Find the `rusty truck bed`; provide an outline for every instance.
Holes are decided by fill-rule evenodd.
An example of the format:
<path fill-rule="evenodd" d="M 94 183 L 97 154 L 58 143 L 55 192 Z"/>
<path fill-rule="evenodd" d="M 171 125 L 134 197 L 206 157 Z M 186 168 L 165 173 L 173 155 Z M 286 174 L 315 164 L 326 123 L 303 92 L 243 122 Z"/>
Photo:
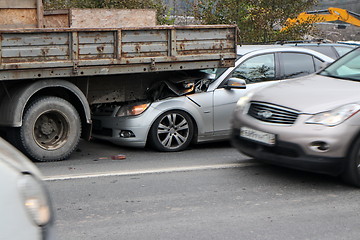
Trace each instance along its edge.
<path fill-rule="evenodd" d="M 107 74 L 140 73 L 147 72 L 195 69 L 233 66 L 236 56 L 236 25 L 198 25 L 194 26 L 164 26 L 137 28 L 105 29 L 92 29 L 88 28 L 78 29 L 32 29 L 0 30 L 0 80 L 28 79 L 102 75 Z"/>

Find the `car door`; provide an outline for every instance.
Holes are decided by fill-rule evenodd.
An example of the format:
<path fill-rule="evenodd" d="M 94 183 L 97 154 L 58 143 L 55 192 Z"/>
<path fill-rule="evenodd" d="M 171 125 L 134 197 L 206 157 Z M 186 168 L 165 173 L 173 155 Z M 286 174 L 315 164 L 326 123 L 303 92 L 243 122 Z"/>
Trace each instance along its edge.
<path fill-rule="evenodd" d="M 227 76 L 222 84 L 220 84 L 218 88 L 214 90 L 213 98 L 214 106 L 214 137 L 222 138 L 230 134 L 230 120 L 236 104 L 239 98 L 249 91 L 258 87 L 273 84 L 278 77 L 276 72 L 277 66 L 274 53 L 266 53 L 268 54 L 263 54 L 252 57 L 245 60 L 241 63 Z M 246 89 L 228 89 L 224 87 L 228 78 L 243 78 L 246 82 Z"/>

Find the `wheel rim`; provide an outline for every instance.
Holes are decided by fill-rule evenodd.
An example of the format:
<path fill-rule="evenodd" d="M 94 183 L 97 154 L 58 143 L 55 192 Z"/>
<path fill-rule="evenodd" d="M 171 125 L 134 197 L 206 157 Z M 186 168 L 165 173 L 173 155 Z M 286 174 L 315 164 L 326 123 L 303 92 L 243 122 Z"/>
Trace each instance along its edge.
<path fill-rule="evenodd" d="M 170 149 L 175 149 L 181 147 L 188 140 L 189 134 L 189 124 L 187 120 L 181 115 L 176 113 L 172 113 L 164 116 L 160 121 L 157 130 L 157 136 L 159 140 L 163 147 Z"/>
<path fill-rule="evenodd" d="M 54 111 L 50 111 L 44 113 L 38 117 L 34 125 L 34 138 L 37 145 L 44 149 L 49 150 L 54 150 L 58 149 L 65 144 L 68 137 L 69 132 L 69 123 L 65 117 L 61 113 Z"/>

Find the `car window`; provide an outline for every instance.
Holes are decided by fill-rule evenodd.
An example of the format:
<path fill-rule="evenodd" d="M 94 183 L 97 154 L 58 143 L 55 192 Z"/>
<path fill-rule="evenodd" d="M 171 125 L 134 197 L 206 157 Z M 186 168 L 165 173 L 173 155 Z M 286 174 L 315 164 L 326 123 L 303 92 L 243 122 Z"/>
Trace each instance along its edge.
<path fill-rule="evenodd" d="M 352 48 L 346 47 L 336 46 L 334 47 L 338 53 L 340 57 L 344 55 L 350 51 L 354 49 Z"/>
<path fill-rule="evenodd" d="M 320 45 L 322 46 L 306 45 L 297 45 L 299 46 L 313 50 L 321 53 L 330 57 L 337 60 L 338 56 L 336 52 L 332 47 L 333 46 L 328 46 Z"/>
<path fill-rule="evenodd" d="M 321 60 L 316 57 L 313 58 L 314 62 L 316 71 L 320 70 L 323 66 L 324 68 L 324 66 L 325 65 L 321 64 L 325 62 Z"/>
<path fill-rule="evenodd" d="M 316 71 L 314 62 L 313 57 L 313 56 L 307 54 L 297 53 L 281 53 L 282 69 L 283 75 L 283 79 L 299 77 L 302 76 L 307 75 Z"/>
<path fill-rule="evenodd" d="M 259 55 L 248 59 L 239 65 L 233 72 L 231 77 L 241 78 L 246 80 L 247 83 L 254 83 L 264 81 L 275 80 L 275 58 L 274 54 L 265 54 L 263 55 Z"/>
<path fill-rule="evenodd" d="M 214 80 L 221 76 L 228 68 L 211 68 L 209 69 L 204 69 L 200 70 L 200 72 L 204 72 L 204 73 L 208 74 L 210 79 Z M 237 60 L 243 56 L 244 55 L 237 55 L 236 60 L 237 58 Z"/>
<path fill-rule="evenodd" d="M 212 68 L 208 69 L 203 69 L 199 71 L 205 73 L 208 75 L 208 79 L 213 81 L 223 74 L 227 69 L 228 68 Z"/>

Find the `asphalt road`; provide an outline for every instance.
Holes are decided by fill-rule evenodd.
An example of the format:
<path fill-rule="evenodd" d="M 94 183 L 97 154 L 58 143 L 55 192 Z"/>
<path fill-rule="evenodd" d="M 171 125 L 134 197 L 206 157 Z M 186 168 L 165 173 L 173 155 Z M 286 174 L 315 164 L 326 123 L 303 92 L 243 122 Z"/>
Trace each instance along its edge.
<path fill-rule="evenodd" d="M 230 239 L 350 239 L 359 239 L 360 233 L 358 226 L 360 211 L 358 200 L 360 196 L 359 190 L 344 184 L 336 178 L 275 167 L 261 164 L 240 154 L 227 143 L 217 143 L 196 146 L 189 150 L 177 153 L 160 153 L 145 149 L 127 149 L 100 142 L 90 143 L 82 142 L 78 151 L 67 161 L 51 163 L 36 163 L 43 174 L 52 196 L 56 217 L 57 239 Z M 110 158 L 119 154 L 127 156 L 125 160 L 114 160 Z"/>

